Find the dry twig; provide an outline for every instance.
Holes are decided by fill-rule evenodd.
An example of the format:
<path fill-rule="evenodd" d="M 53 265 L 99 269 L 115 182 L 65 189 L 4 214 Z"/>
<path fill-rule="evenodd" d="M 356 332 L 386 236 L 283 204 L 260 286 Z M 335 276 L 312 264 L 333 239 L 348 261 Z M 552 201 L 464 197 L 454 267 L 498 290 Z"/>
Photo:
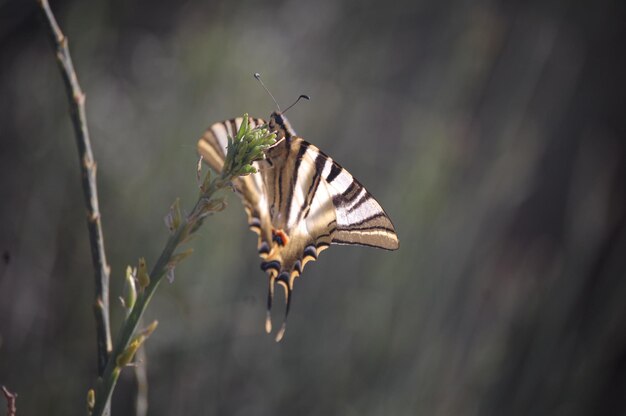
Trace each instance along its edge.
<path fill-rule="evenodd" d="M 11 393 L 5 386 L 1 386 L 1 389 L 4 395 L 7 402 L 7 416 L 15 416 L 16 414 L 16 399 L 18 395 L 15 393 Z"/>
<path fill-rule="evenodd" d="M 135 412 L 136 416 L 146 416 L 148 412 L 148 390 L 147 367 L 147 355 L 145 351 L 145 345 L 143 345 L 137 350 L 136 359 L 137 364 L 135 367 L 135 372 L 137 384 L 137 394 L 135 402 Z"/>
<path fill-rule="evenodd" d="M 106 258 L 99 208 L 96 178 L 96 166 L 91 147 L 85 109 L 85 95 L 81 90 L 68 48 L 68 40 L 62 32 L 51 10 L 47 0 L 37 0 L 47 23 L 59 65 L 65 84 L 69 100 L 71 117 L 75 133 L 79 156 L 83 191 L 87 210 L 87 220 L 93 265 L 95 270 L 96 296 L 94 307 L 97 330 L 98 360 L 98 373 L 102 377 L 112 348 L 109 319 L 109 268 Z"/>

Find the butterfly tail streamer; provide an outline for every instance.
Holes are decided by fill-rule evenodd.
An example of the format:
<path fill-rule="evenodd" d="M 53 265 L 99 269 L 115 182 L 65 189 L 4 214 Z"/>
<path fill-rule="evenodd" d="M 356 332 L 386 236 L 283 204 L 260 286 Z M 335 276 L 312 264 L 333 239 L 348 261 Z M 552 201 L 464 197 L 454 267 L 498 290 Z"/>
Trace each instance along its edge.
<path fill-rule="evenodd" d="M 285 313 L 282 324 L 275 338 L 275 342 L 280 342 L 284 336 L 287 319 L 290 309 L 292 294 L 292 289 L 289 284 L 279 277 L 278 279 L 274 273 L 270 273 L 267 306 L 265 329 L 268 334 L 272 332 L 272 327 L 271 312 L 273 301 L 276 280 L 283 287 L 285 295 Z"/>
<path fill-rule="evenodd" d="M 265 328 L 267 334 L 271 333 L 272 329 L 271 312 L 274 293 L 275 280 L 275 276 L 272 274 L 270 274 L 269 283 L 268 293 L 267 306 L 267 310 Z"/>
<path fill-rule="evenodd" d="M 282 324 L 275 338 L 275 342 L 280 342 L 284 336 L 285 331 L 286 329 L 286 325 L 291 303 L 292 295 L 292 290 L 289 284 L 283 281 L 284 280 L 279 280 L 279 284 L 284 288 L 286 307 L 285 305 L 285 313 Z"/>

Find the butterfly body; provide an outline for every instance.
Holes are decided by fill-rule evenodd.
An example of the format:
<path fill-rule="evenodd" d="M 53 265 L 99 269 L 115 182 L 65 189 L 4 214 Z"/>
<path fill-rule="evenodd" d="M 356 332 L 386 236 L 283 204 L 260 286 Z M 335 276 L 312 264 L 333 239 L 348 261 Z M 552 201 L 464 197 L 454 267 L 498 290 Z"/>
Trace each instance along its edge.
<path fill-rule="evenodd" d="M 281 285 L 285 292 L 288 313 L 295 278 L 301 275 L 306 263 L 317 259 L 320 253 L 332 244 L 356 244 L 392 250 L 398 249 L 398 240 L 393 225 L 382 208 L 366 189 L 349 173 L 322 151 L 295 134 L 286 117 L 279 113 L 273 112 L 267 125 L 277 136 L 276 143 L 265 151 L 266 160 L 255 162 L 258 173 L 233 179 L 233 185 L 241 197 L 247 214 L 250 229 L 259 235 L 257 248 L 262 261 L 261 268 L 269 275 L 268 314 L 266 329 L 271 331 L 271 322 L 269 318 L 275 283 Z M 198 151 L 214 170 L 221 171 L 226 153 L 227 136 L 234 136 L 242 122 L 240 118 L 213 124 L 198 142 Z M 249 118 L 250 126 L 267 124 L 262 119 Z M 276 339 L 283 337 L 284 323 Z"/>

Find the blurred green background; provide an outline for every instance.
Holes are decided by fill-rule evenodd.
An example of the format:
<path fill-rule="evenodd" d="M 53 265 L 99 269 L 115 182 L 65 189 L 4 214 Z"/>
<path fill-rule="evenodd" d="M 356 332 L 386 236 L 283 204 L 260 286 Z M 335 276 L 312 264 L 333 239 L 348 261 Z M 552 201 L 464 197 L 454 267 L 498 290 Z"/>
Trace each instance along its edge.
<path fill-rule="evenodd" d="M 275 106 L 251 75 L 258 71 L 284 108 L 302 92 L 313 97 L 290 111 L 289 118 L 298 133 L 340 162 L 376 196 L 394 221 L 402 245 L 397 253 L 343 245 L 330 248 L 298 278 L 286 337 L 279 345 L 263 331 L 267 283 L 238 197 L 229 194 L 229 208 L 208 221 L 193 245 L 197 253 L 178 268 L 175 283 L 160 286 L 146 316 L 161 323 L 147 344 L 150 415 L 548 415 L 625 414 L 626 408 L 626 273 L 624 101 L 624 7 L 622 2 L 403 1 L 194 1 L 52 1 L 52 7 L 68 40 L 84 92 L 98 171 L 102 217 L 110 264 L 113 335 L 124 313 L 117 300 L 123 286 L 123 270 L 143 255 L 153 265 L 168 235 L 162 219 L 176 196 L 188 210 L 197 197 L 195 142 L 211 123 L 243 114 L 266 118 Z M 94 286 L 76 149 L 64 87 L 35 1 L 0 1 L 0 382 L 18 393 L 18 414 L 84 414 L 86 390 L 95 384 L 96 340 L 92 309 Z M 128 369 L 114 394 L 113 415 L 134 415 L 135 379 Z"/>

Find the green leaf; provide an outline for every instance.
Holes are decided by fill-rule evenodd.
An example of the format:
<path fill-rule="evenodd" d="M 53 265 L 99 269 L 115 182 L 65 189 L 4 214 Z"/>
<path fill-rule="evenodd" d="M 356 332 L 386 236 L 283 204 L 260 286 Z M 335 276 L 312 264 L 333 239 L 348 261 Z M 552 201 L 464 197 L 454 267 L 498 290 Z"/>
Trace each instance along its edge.
<path fill-rule="evenodd" d="M 242 122 L 240 127 L 237 133 L 237 141 L 241 141 L 246 134 L 248 134 L 249 120 L 247 112 L 246 114 L 244 114 Z"/>

